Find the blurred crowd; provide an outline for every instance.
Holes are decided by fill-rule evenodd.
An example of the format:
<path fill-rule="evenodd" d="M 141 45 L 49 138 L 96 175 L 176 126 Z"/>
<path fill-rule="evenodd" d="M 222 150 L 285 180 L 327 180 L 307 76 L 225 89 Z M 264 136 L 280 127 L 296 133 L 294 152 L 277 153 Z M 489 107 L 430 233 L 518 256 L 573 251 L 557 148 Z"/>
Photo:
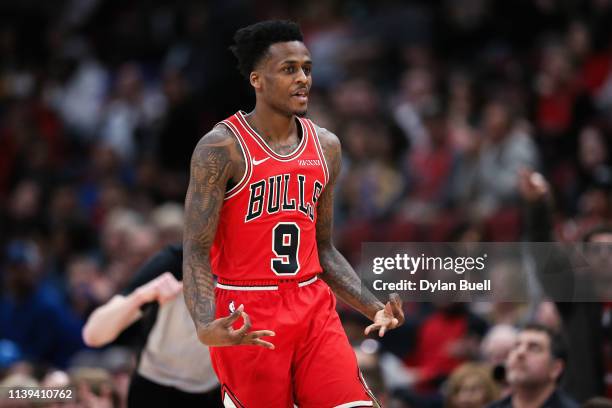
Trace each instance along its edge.
<path fill-rule="evenodd" d="M 248 84 L 239 76 L 229 49 L 235 29 L 265 18 L 287 18 L 299 21 L 314 62 L 309 118 L 338 135 L 343 145 L 343 169 L 336 193 L 335 230 L 337 246 L 355 266 L 359 261 L 362 241 L 516 241 L 526 238 L 523 208 L 527 193 L 519 188 L 523 175 L 539 171 L 550 186 L 551 230 L 556 241 L 578 241 L 591 228 L 612 221 L 612 0 L 422 0 L 406 1 L 326 0 L 313 2 L 185 0 L 172 5 L 163 1 L 68 0 L 42 3 L 28 0 L 0 5 L 0 384 L 74 384 L 85 406 L 122 406 L 135 356 L 127 349 L 108 348 L 94 358 L 81 339 L 81 328 L 91 312 L 123 289 L 137 268 L 165 245 L 181 241 L 183 200 L 187 186 L 190 155 L 199 138 L 216 123 L 240 109 L 249 110 L 255 101 Z M 344 310 L 342 317 L 372 388 L 398 407 L 448 406 L 477 408 L 503 395 L 503 364 L 516 341 L 518 324 L 534 319 L 556 329 L 563 327 L 555 303 L 544 300 L 535 304 L 497 304 L 484 309 L 475 304 L 406 304 L 408 324 L 381 343 L 355 334 L 364 327 L 360 318 Z M 450 402 L 450 396 L 478 387 L 482 401 L 470 405 Z"/>

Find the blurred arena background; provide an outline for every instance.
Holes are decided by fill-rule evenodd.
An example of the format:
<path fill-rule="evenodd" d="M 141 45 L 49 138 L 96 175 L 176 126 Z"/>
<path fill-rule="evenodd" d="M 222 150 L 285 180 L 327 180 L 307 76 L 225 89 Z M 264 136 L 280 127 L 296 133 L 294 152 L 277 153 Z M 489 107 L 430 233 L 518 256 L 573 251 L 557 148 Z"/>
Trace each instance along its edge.
<path fill-rule="evenodd" d="M 190 155 L 198 139 L 218 121 L 255 103 L 251 89 L 238 73 L 228 48 L 236 28 L 267 18 L 288 18 L 300 23 L 315 63 L 309 117 L 340 136 L 344 150 L 343 174 L 336 193 L 336 245 L 355 266 L 359 262 L 362 241 L 517 241 L 529 239 L 528 212 L 530 171 L 540 171 L 550 186 L 552 202 L 546 209 L 554 240 L 577 241 L 592 227 L 612 220 L 612 0 L 476 0 L 398 1 L 334 0 L 299 2 L 226 0 L 222 1 L 98 0 L 47 1 L 22 0 L 0 2 L 0 333 L 0 384 L 84 384 L 99 394 L 95 402 L 125 407 L 126 390 L 135 357 L 128 344 L 96 350 L 85 347 L 80 330 L 91 312 L 123 289 L 136 270 L 164 245 L 181 241 L 182 213 Z M 440 406 L 451 398 L 454 383 L 445 380 L 465 362 L 501 363 L 519 324 L 534 320 L 567 332 L 555 304 L 540 296 L 527 304 L 457 305 L 450 315 L 463 323 L 448 333 L 445 311 L 431 304 L 406 304 L 407 325 L 381 340 L 362 338 L 363 319 L 342 308 L 342 318 L 370 385 L 391 407 Z M 598 347 L 608 349 L 607 372 L 593 376 L 608 387 L 601 395 L 612 396 L 612 365 L 610 361 L 610 302 L 606 333 Z M 580 356 L 593 351 L 586 346 L 569 352 Z"/>

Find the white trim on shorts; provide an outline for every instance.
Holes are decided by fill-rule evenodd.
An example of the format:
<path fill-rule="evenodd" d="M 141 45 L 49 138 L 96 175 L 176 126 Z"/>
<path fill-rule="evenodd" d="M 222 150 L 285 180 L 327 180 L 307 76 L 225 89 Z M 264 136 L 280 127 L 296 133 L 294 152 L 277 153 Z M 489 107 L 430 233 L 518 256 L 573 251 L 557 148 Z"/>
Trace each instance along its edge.
<path fill-rule="evenodd" d="M 367 401 L 356 401 L 350 402 L 335 406 L 334 408 L 348 408 L 367 407 L 372 407 L 374 403 L 370 400 Z"/>
<path fill-rule="evenodd" d="M 333 408 L 349 408 L 368 407 L 372 407 L 374 402 L 370 401 L 354 401 L 352 402 L 346 403 L 339 405 L 338 405 Z M 295 408 L 299 408 L 298 406 L 294 404 L 293 407 Z"/>
<path fill-rule="evenodd" d="M 216 285 L 217 288 L 228 290 L 247 291 L 257 291 L 276 290 L 280 289 L 278 285 L 258 286 L 240 286 L 224 284 L 217 282 Z M 298 282 L 298 287 L 303 287 L 311 284 L 315 282 L 319 277 L 315 276 L 307 280 L 299 283 Z"/>

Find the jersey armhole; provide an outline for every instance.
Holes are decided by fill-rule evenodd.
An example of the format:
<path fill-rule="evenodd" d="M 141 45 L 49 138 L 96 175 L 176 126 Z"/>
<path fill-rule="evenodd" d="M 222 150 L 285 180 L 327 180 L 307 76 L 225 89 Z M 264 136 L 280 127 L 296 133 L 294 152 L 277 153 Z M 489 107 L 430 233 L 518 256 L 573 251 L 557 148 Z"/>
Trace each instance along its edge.
<path fill-rule="evenodd" d="M 237 140 L 242 154 L 245 161 L 245 171 L 242 177 L 239 182 L 225 193 L 224 200 L 228 200 L 236 195 L 247 185 L 252 173 L 252 165 L 250 160 L 251 156 L 247 147 L 239 132 L 236 128 L 230 121 L 225 120 L 219 123 L 227 127 L 231 132 Z"/>
<path fill-rule="evenodd" d="M 330 177 L 329 169 L 327 164 L 322 146 L 319 139 L 318 133 L 312 121 L 306 119 L 305 121 L 309 129 L 313 139 L 318 154 L 321 161 L 321 166 L 323 170 L 325 181 L 325 185 L 327 185 L 329 181 Z"/>

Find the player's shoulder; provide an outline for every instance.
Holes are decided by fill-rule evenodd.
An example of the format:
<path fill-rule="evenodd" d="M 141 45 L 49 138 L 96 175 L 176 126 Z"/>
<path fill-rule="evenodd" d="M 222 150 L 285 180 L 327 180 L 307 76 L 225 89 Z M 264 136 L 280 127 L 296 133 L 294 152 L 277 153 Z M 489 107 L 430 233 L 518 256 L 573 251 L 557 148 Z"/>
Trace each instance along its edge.
<path fill-rule="evenodd" d="M 228 127 L 220 123 L 218 124 L 202 137 L 198 143 L 200 145 L 220 146 L 233 144 L 235 138 L 233 134 Z"/>
<path fill-rule="evenodd" d="M 314 124 L 318 137 L 322 147 L 323 147 L 324 151 L 337 152 L 339 153 L 341 148 L 341 144 L 339 139 L 336 134 L 327 129 Z"/>
<path fill-rule="evenodd" d="M 330 174 L 330 178 L 333 180 L 339 174 L 341 165 L 341 144 L 339 138 L 332 132 L 325 128 L 314 125 L 321 145 Z"/>
<path fill-rule="evenodd" d="M 242 157 L 240 153 L 240 147 L 232 131 L 222 124 L 218 124 L 202 137 L 197 144 L 194 151 L 194 157 L 202 156 L 206 156 L 212 152 L 225 156 L 232 162 L 236 161 L 241 162 Z"/>

